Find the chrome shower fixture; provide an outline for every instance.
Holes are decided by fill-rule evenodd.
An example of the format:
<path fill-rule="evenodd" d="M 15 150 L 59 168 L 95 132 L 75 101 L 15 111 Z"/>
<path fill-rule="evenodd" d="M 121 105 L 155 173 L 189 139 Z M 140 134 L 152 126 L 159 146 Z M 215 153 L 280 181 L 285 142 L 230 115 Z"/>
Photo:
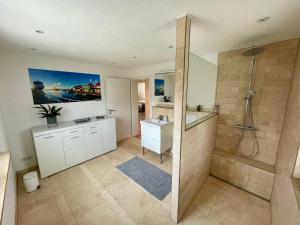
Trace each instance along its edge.
<path fill-rule="evenodd" d="M 258 145 L 258 143 L 256 135 L 256 129 L 254 125 L 253 119 L 252 104 L 253 97 L 254 97 L 256 93 L 253 89 L 253 81 L 255 77 L 256 71 L 256 56 L 261 53 L 266 49 L 262 47 L 253 46 L 243 50 L 241 54 L 244 56 L 248 57 L 252 57 L 251 68 L 250 72 L 248 72 L 249 76 L 248 81 L 248 88 L 245 98 L 244 96 L 245 103 L 244 112 L 243 110 L 242 120 L 240 124 L 233 125 L 235 126 L 233 127 L 240 129 L 241 131 L 240 137 L 239 137 L 237 149 L 238 149 L 238 154 L 239 154 L 246 157 L 252 158 L 256 156 L 259 150 Z M 247 155 L 241 152 L 241 142 L 244 140 L 246 132 L 250 132 L 253 145 L 253 147 L 251 153 Z"/>

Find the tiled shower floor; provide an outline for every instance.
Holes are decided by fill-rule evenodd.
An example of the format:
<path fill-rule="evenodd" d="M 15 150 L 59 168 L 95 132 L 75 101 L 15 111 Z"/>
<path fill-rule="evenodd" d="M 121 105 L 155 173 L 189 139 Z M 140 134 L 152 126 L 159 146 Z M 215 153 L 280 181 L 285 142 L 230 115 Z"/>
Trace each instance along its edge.
<path fill-rule="evenodd" d="M 208 179 L 185 215 L 181 222 L 182 225 L 271 225 L 270 203 L 249 193 L 239 189 L 229 184 L 223 182 L 213 177 L 209 177 Z"/>
<path fill-rule="evenodd" d="M 148 152 L 143 157 L 138 138 L 131 138 L 120 144 L 118 150 L 102 156 L 42 180 L 42 188 L 32 193 L 24 193 L 20 176 L 18 188 L 18 225 L 113 225 L 117 224 L 134 225 L 165 225 L 174 224 L 170 219 L 171 193 L 163 201 L 159 201 L 134 182 L 129 179 L 114 167 L 137 155 L 171 174 L 172 166 L 172 160 L 169 156 L 164 163 L 160 164 L 159 156 Z M 180 224 L 185 225 L 270 225 L 270 204 L 263 200 L 214 178 L 210 177 L 194 201 Z"/>

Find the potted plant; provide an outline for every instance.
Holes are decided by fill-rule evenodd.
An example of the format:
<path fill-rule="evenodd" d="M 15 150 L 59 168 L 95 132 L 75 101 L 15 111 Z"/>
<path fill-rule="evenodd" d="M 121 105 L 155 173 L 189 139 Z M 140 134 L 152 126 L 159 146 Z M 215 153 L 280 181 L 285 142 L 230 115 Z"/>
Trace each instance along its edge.
<path fill-rule="evenodd" d="M 33 108 L 39 109 L 39 111 L 40 112 L 36 113 L 40 115 L 40 118 L 46 118 L 47 120 L 47 124 L 50 125 L 57 124 L 57 116 L 61 116 L 60 111 L 62 108 L 63 107 L 57 108 L 56 106 L 52 106 L 48 105 L 48 108 L 40 104 L 39 106 Z"/>

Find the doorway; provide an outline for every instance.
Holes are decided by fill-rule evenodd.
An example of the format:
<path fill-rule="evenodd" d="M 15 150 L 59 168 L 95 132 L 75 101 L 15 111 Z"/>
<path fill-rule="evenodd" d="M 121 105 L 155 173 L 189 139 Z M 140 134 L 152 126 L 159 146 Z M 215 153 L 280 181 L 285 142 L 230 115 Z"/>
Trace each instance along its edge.
<path fill-rule="evenodd" d="M 149 94 L 149 79 L 144 79 L 146 80 L 134 80 L 132 83 L 132 116 L 133 132 L 133 136 L 140 137 L 140 121 L 144 120 L 150 117 L 150 113 Z"/>
<path fill-rule="evenodd" d="M 138 82 L 138 119 L 139 123 L 140 121 L 145 119 L 145 82 Z"/>

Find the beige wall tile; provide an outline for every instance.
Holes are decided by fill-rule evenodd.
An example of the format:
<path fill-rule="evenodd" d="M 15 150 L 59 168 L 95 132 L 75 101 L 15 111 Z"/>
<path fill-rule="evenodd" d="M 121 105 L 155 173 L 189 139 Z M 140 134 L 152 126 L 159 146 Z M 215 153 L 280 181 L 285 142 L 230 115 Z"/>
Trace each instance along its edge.
<path fill-rule="evenodd" d="M 237 157 L 236 159 L 218 155 L 214 154 L 212 158 L 212 163 L 210 172 L 214 176 L 226 181 L 236 186 L 248 191 L 261 197 L 265 199 L 270 200 L 271 196 L 274 179 L 274 174 L 258 168 L 246 164 Z"/>
<path fill-rule="evenodd" d="M 297 59 L 288 102 L 286 115 L 281 136 L 276 163 L 276 174 L 271 203 L 273 225 L 291 225 L 300 224 L 300 209 L 297 203 L 290 176 L 293 172 L 294 167 L 298 151 L 300 140 L 300 117 L 299 119 L 300 111 L 300 50 L 298 50 L 298 55 Z M 290 53 L 295 54 L 293 46 L 298 46 L 299 40 L 290 43 Z M 290 59 L 286 62 L 283 55 L 281 59 L 287 63 Z"/>
<path fill-rule="evenodd" d="M 277 153 L 279 141 L 285 113 L 289 90 L 293 73 L 293 68 L 295 63 L 298 44 L 298 39 L 291 40 L 268 44 L 264 46 L 267 49 L 257 57 L 257 71 L 254 83 L 254 89 L 256 92 L 253 102 L 254 124 L 258 128 L 257 135 L 259 138 L 259 154 L 253 159 L 274 165 Z M 239 131 L 232 126 L 241 120 L 248 77 L 247 71 L 250 67 L 251 58 L 242 56 L 241 49 L 232 51 L 219 53 L 219 72 L 218 77 L 216 103 L 220 105 L 220 115 L 218 123 L 217 148 L 218 149 L 233 153 L 237 153 L 237 147 Z M 241 150 L 243 152 L 249 152 L 249 145 L 244 145 Z"/>

